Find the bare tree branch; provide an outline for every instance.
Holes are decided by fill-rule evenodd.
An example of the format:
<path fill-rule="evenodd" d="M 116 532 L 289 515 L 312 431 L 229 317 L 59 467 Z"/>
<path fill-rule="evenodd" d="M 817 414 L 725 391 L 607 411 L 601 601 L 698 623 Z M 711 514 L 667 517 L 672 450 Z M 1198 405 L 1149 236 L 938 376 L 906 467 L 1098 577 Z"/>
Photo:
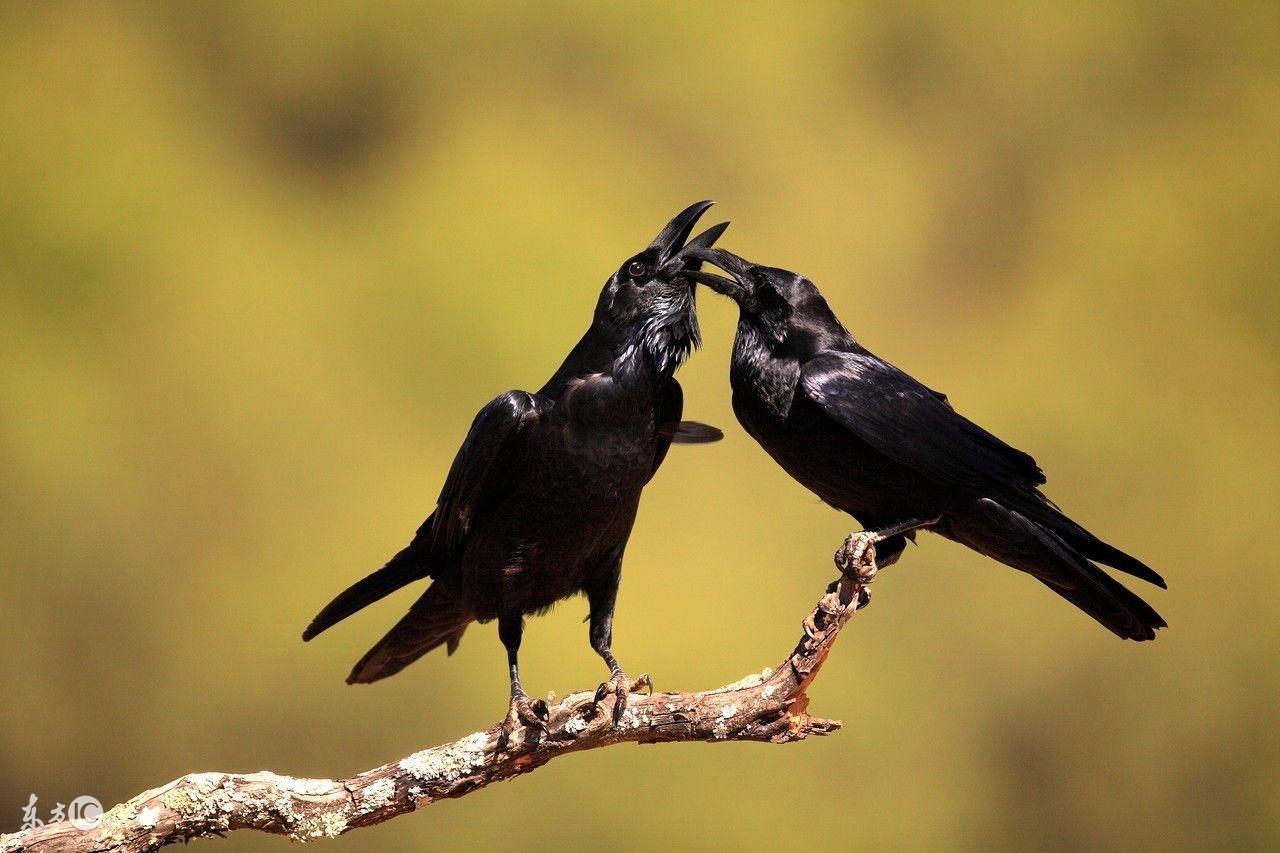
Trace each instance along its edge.
<path fill-rule="evenodd" d="M 781 665 L 707 692 L 633 695 L 617 727 L 612 724 L 611 698 L 597 708 L 593 692 L 574 693 L 551 707 L 547 735 L 530 728 L 516 734 L 505 751 L 499 749 L 497 726 L 345 779 L 300 779 L 267 772 L 237 774 L 213 772 L 189 774 L 108 810 L 96 828 L 81 832 L 65 821 L 0 837 L 0 853 L 50 853 L 54 851 L 150 851 L 173 843 L 248 828 L 304 841 L 333 837 L 361 827 L 377 824 L 442 799 L 460 797 L 491 784 L 532 771 L 559 755 L 623 743 L 710 742 L 740 740 L 786 743 L 836 731 L 840 722 L 807 715 L 808 689 L 847 619 L 869 599 L 864 585 L 875 575 L 873 562 L 833 583 L 804 622 L 805 634 Z"/>

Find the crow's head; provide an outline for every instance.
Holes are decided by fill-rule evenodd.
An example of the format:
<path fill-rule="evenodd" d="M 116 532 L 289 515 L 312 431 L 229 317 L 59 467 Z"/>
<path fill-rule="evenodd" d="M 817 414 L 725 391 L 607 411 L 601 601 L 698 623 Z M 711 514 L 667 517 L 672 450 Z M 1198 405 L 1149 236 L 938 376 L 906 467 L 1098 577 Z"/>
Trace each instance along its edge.
<path fill-rule="evenodd" d="M 681 255 L 689 261 L 710 263 L 724 271 L 727 276 L 704 272 L 692 265 L 684 275 L 735 301 L 740 307 L 741 322 L 751 327 L 776 348 L 808 349 L 826 343 L 833 335 L 847 335 L 817 287 L 807 278 L 789 270 L 754 264 L 726 250 L 696 246 L 691 244 Z"/>
<path fill-rule="evenodd" d="M 605 284 L 596 311 L 596 319 L 614 328 L 627 342 L 627 346 L 641 348 L 659 370 L 671 370 L 678 366 L 700 342 L 694 299 L 695 284 L 686 274 L 701 267 L 701 261 L 681 253 L 691 248 L 709 248 L 729 224 L 722 222 L 689 241 L 694 224 L 714 202 L 700 201 L 688 207 L 669 222 L 648 247 L 626 260 Z"/>

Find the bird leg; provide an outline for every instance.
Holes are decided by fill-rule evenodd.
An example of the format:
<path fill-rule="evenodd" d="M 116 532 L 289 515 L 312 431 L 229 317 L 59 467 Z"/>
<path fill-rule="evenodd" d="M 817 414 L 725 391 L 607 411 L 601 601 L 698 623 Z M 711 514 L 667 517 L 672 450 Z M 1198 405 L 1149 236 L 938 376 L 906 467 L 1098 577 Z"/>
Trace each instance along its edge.
<path fill-rule="evenodd" d="M 933 526 L 941 520 L 941 516 L 933 519 L 913 519 L 875 530 L 866 530 L 850 534 L 834 555 L 834 560 L 845 579 L 850 582 L 859 599 L 858 609 L 869 602 L 870 591 L 865 587 L 874 580 L 878 572 L 876 545 L 895 538 L 904 536 L 916 530 Z M 823 630 L 816 619 L 820 614 L 828 622 L 835 612 L 827 609 L 825 597 L 817 609 L 804 619 L 802 627 L 806 636 L 813 640 Z M 886 557 L 887 565 L 895 562 L 905 544 L 905 539 L 899 539 L 899 543 L 891 543 L 894 547 Z M 828 593 L 837 593 L 844 583 L 837 581 L 830 586 Z"/>
<path fill-rule="evenodd" d="M 518 614 L 514 616 L 499 616 L 499 636 L 507 650 L 510 681 L 510 698 L 508 712 L 501 725 L 497 745 L 498 751 L 506 751 L 516 730 L 527 727 L 536 729 L 545 735 L 549 732 L 547 724 L 549 713 L 546 703 L 540 699 L 533 702 L 521 686 L 518 663 L 518 652 L 523 630 L 523 618 Z"/>
<path fill-rule="evenodd" d="M 866 530 L 850 534 L 834 555 L 836 565 L 842 573 L 853 577 L 862 584 L 870 583 L 875 577 L 879 568 L 876 561 L 875 545 L 893 537 L 903 536 L 916 530 L 933 526 L 941 520 L 941 516 L 931 519 L 912 519 L 876 530 Z"/>
<path fill-rule="evenodd" d="M 502 722 L 498 742 L 498 751 L 507 751 L 512 735 L 521 728 L 528 727 L 536 729 L 544 735 L 549 733 L 547 722 L 549 715 L 549 710 L 544 700 L 531 700 L 521 687 L 517 676 L 513 676 L 512 680 L 510 701 L 507 714 Z"/>
<path fill-rule="evenodd" d="M 609 667 L 611 677 L 599 685 L 595 694 L 594 705 L 598 708 L 608 696 L 613 696 L 612 721 L 617 725 L 626 709 L 629 695 L 646 688 L 651 695 L 653 691 L 652 681 L 646 673 L 633 680 L 626 675 L 611 650 L 612 624 L 619 573 L 617 568 L 601 577 L 598 582 L 588 586 L 586 590 L 590 606 L 589 621 L 589 637 L 591 645 Z"/>

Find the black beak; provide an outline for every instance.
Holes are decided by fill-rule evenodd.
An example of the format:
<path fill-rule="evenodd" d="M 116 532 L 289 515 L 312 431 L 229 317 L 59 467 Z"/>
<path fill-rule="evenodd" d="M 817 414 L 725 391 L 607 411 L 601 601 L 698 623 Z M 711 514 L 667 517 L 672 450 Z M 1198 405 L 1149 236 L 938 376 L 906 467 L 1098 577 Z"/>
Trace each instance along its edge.
<path fill-rule="evenodd" d="M 700 271 L 697 267 L 691 267 L 685 274 L 691 279 L 707 286 L 716 292 L 736 299 L 752 292 L 754 288 L 754 282 L 751 275 L 752 264 L 739 256 L 722 249 L 697 247 L 691 242 L 681 254 L 686 261 L 703 262 L 708 262 L 728 273 L 730 277 Z"/>
<path fill-rule="evenodd" d="M 687 242 L 678 257 L 684 270 L 689 271 L 701 270 L 702 260 L 693 256 L 692 252 L 696 250 L 709 250 L 729 226 L 730 222 L 723 222 L 709 228 Z"/>
<path fill-rule="evenodd" d="M 708 200 L 704 200 L 691 205 L 673 218 L 662 230 L 649 247 L 657 250 L 659 258 L 659 266 L 664 265 L 676 256 L 684 246 L 698 220 L 715 202 Z"/>

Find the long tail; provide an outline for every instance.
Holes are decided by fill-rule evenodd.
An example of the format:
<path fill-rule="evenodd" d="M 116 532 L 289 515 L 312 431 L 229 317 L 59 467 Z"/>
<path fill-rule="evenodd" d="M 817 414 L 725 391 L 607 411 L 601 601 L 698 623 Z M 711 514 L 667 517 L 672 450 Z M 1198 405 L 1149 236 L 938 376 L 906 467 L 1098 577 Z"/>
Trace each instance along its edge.
<path fill-rule="evenodd" d="M 1057 537 L 1086 558 L 1106 565 L 1164 588 L 1168 587 L 1159 574 L 1139 560 L 1099 539 L 1063 513 L 1045 497 L 1037 493 L 1034 497 L 1016 503 L 1007 507 L 1025 518 L 1053 532 Z"/>
<path fill-rule="evenodd" d="M 412 606 L 409 611 L 355 666 L 347 679 L 348 684 L 369 683 L 395 674 L 422 656 L 441 645 L 446 643 L 449 655 L 455 651 L 466 628 L 475 618 L 460 597 L 449 591 L 438 581 L 431 585 Z"/>
<path fill-rule="evenodd" d="M 369 605 L 378 601 L 408 584 L 428 576 L 429 570 L 419 542 L 416 538 L 412 543 L 390 559 L 387 564 L 342 592 L 317 615 L 303 633 L 302 639 L 307 642 L 330 627 Z"/>
<path fill-rule="evenodd" d="M 1126 563 L 1116 567 L 1142 577 L 1149 573 L 1161 587 L 1165 585 L 1158 575 L 1134 559 L 1096 539 L 1071 522 L 1072 527 L 1093 541 L 1079 544 L 1049 527 L 992 501 L 984 499 L 974 503 L 974 512 L 964 517 L 949 517 L 939 532 L 999 561 L 1028 573 L 1122 638 L 1143 641 L 1155 639 L 1155 630 L 1166 627 L 1166 622 L 1149 604 L 1090 562 L 1090 558 Z M 1135 564 L 1145 570 L 1144 575 L 1132 570 Z"/>

